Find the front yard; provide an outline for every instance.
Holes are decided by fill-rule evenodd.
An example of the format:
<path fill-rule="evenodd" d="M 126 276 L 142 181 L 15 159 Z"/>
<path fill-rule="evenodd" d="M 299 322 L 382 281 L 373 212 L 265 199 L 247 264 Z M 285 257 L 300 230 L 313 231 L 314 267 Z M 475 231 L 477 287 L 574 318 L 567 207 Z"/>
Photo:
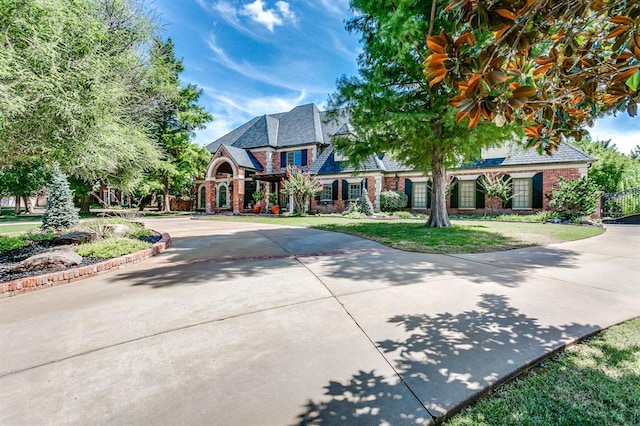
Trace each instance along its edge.
<path fill-rule="evenodd" d="M 604 232 L 603 228 L 592 226 L 566 225 L 545 223 L 529 223 L 474 220 L 456 220 L 453 227 L 444 229 L 428 228 L 424 226 L 425 219 L 352 219 L 336 216 L 277 217 L 273 216 L 210 216 L 204 220 L 237 221 L 265 223 L 307 227 L 355 235 L 373 240 L 392 247 L 408 251 L 431 253 L 471 253 L 499 251 L 532 246 L 545 245 L 593 237 Z"/>

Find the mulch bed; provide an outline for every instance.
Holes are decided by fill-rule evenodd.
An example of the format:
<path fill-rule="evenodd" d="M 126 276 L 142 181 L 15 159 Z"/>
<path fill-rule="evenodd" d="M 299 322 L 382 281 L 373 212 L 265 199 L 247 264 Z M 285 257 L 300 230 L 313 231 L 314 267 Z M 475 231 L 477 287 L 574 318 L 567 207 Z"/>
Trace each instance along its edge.
<path fill-rule="evenodd" d="M 21 272 L 11 272 L 11 269 L 20 262 L 32 256 L 49 250 L 55 246 L 51 241 L 46 240 L 44 241 L 35 241 L 32 245 L 13 250 L 0 254 L 0 282 L 5 282 L 67 270 L 68 268 L 51 268 L 47 269 Z M 83 257 L 82 263 L 73 267 L 75 268 L 91 265 L 106 260 L 102 259 L 89 257 Z M 152 244 L 159 241 L 162 237 L 159 233 L 151 237 L 145 237 L 139 239 Z"/>

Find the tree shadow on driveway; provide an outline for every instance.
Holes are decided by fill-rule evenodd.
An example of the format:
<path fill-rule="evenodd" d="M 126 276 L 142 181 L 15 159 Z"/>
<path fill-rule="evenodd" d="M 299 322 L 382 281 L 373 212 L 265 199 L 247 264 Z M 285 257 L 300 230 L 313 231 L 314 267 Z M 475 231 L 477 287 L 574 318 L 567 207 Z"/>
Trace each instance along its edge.
<path fill-rule="evenodd" d="M 285 246 L 282 242 L 283 233 L 276 229 L 267 230 L 238 232 L 232 235 L 174 238 L 170 249 L 153 260 L 157 264 L 151 267 L 142 267 L 114 274 L 110 279 L 131 281 L 132 285 L 147 285 L 156 288 L 178 285 L 196 285 L 214 281 L 244 278 L 258 278 L 266 272 L 285 274 L 289 273 L 289 268 L 303 264 L 322 279 L 327 281 L 347 279 L 359 284 L 376 283 L 387 285 L 404 285 L 460 277 L 476 283 L 493 282 L 509 287 L 515 287 L 530 275 L 531 271 L 552 264 L 557 267 L 576 268 L 579 253 L 551 247 L 540 247 L 510 251 L 514 259 L 520 259 L 516 264 L 503 266 L 490 264 L 481 260 L 454 255 L 442 255 L 408 252 L 392 249 L 355 237 L 341 238 L 339 246 L 331 244 L 331 233 L 312 230 L 314 235 L 323 234 L 314 246 L 309 238 L 303 238 L 304 242 L 298 251 L 292 243 Z M 291 230 L 287 228 L 286 233 L 291 236 Z M 254 241 L 261 238 L 262 243 Z M 297 231 L 304 234 L 304 230 Z"/>
<path fill-rule="evenodd" d="M 471 398 L 476 398 L 542 357 L 580 337 L 598 330 L 599 326 L 575 323 L 556 326 L 540 325 L 536 319 L 523 314 L 510 305 L 506 297 L 493 294 L 483 294 L 475 309 L 458 313 L 444 313 L 431 316 L 423 314 L 401 314 L 388 318 L 388 322 L 402 328 L 404 338 L 384 339 L 375 343 L 403 380 L 391 381 L 371 371 L 358 371 L 346 382 L 331 381 L 326 386 L 325 398 L 317 401 L 308 401 L 299 417 L 299 425 L 342 424 L 424 424 L 431 417 L 438 422 L 452 414 Z M 406 410 L 399 401 L 405 393 L 407 386 L 427 409 L 429 414 Z"/>

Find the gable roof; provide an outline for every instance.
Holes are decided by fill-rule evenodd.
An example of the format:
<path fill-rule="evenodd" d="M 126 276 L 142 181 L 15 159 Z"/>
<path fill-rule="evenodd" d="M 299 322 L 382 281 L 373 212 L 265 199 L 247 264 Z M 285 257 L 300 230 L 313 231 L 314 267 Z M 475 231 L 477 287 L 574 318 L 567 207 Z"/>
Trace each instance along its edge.
<path fill-rule="evenodd" d="M 219 144 L 216 149 L 215 154 L 219 150 L 223 148 L 226 150 L 229 155 L 240 167 L 261 171 L 264 169 L 259 162 L 252 153 L 243 149 L 224 144 Z"/>
<path fill-rule="evenodd" d="M 294 108 L 290 111 L 256 117 L 210 144 L 206 148 L 211 152 L 215 152 L 220 144 L 224 144 L 238 148 L 249 149 L 263 147 L 269 147 L 278 148 L 314 144 L 329 145 L 331 136 L 335 134 L 339 128 L 344 126 L 347 119 L 340 114 L 330 117 L 329 113 L 320 111 L 314 104 L 306 104 Z"/>

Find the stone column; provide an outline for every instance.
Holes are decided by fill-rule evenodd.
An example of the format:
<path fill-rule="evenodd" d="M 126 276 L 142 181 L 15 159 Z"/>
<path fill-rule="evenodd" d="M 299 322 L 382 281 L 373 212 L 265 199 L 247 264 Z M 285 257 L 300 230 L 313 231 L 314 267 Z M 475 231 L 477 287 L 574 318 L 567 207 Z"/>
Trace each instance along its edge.
<path fill-rule="evenodd" d="M 207 214 L 211 214 L 215 213 L 216 205 L 215 196 L 216 198 L 215 183 L 214 178 L 207 177 L 205 181 L 205 191 L 206 207 L 205 209 Z"/>
<path fill-rule="evenodd" d="M 380 176 L 375 176 L 375 196 L 374 211 L 379 213 L 380 209 L 380 195 L 382 191 L 382 182 L 383 178 L 381 174 Z"/>

